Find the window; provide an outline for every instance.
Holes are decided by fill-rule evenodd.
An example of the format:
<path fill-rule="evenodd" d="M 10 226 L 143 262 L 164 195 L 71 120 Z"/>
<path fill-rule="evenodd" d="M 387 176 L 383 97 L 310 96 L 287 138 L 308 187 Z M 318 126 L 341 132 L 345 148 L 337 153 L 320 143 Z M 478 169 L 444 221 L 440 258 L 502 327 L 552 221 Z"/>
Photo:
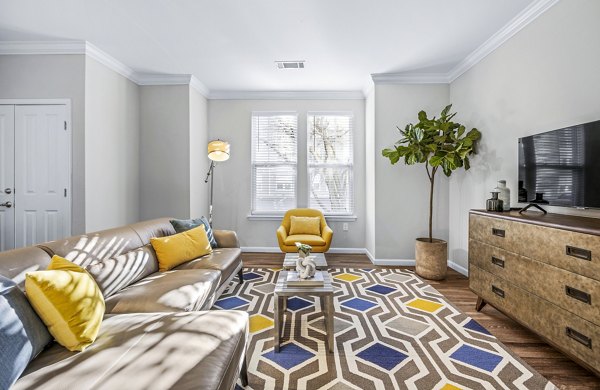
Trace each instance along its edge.
<path fill-rule="evenodd" d="M 307 130 L 308 198 L 309 207 L 319 209 L 329 215 L 349 215 L 353 213 L 353 148 L 352 137 L 353 117 L 352 113 L 308 113 Z"/>
<path fill-rule="evenodd" d="M 252 214 L 265 214 L 285 211 L 296 206 L 297 160 L 297 113 L 253 113 L 252 118 Z"/>

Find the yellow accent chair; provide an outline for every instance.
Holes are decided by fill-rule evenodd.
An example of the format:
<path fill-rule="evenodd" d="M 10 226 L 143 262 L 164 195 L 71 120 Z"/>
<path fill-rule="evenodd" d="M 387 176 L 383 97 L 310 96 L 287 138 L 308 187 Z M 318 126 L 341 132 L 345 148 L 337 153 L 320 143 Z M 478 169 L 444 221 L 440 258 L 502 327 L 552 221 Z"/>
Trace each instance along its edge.
<path fill-rule="evenodd" d="M 290 209 L 284 215 L 281 225 L 277 230 L 277 235 L 279 246 L 282 252 L 287 253 L 298 252 L 294 242 L 299 242 L 312 246 L 312 252 L 320 253 L 324 253 L 328 251 L 330 247 L 333 235 L 333 230 L 327 224 L 323 214 L 320 210 L 306 208 Z M 320 234 L 296 234 L 296 232 L 290 235 L 290 231 L 292 223 L 292 216 L 297 217 L 318 217 L 320 220 Z"/>

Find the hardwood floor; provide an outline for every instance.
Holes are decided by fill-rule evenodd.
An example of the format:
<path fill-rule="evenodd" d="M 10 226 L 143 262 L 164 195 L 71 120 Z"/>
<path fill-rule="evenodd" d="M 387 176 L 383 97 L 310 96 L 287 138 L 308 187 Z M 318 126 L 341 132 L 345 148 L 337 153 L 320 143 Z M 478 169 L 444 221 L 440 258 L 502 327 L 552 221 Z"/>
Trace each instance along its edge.
<path fill-rule="evenodd" d="M 600 379 L 572 361 L 562 353 L 546 343 L 533 333 L 488 305 L 483 308 L 481 312 L 475 311 L 476 295 L 469 290 L 467 278 L 453 270 L 449 270 L 448 277 L 443 281 L 428 281 L 431 285 L 439 291 L 454 305 L 481 324 L 527 363 L 561 389 L 600 389 Z M 382 268 L 373 265 L 365 255 L 343 254 L 327 254 L 327 262 L 331 267 L 364 268 Z M 243 253 L 243 262 L 245 267 L 281 267 L 283 260 L 283 254 L 277 253 Z"/>

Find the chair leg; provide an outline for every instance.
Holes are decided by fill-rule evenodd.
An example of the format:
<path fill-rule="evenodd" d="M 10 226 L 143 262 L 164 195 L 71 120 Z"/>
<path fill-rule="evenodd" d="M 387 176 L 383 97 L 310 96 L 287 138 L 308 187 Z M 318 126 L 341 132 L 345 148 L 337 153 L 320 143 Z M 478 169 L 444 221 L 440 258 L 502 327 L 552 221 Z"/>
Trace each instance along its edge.
<path fill-rule="evenodd" d="M 241 269 L 238 272 L 239 284 L 242 284 L 244 280 L 243 272 L 243 268 L 239 268 Z"/>
<path fill-rule="evenodd" d="M 248 385 L 248 378 L 247 367 L 246 356 L 244 356 L 240 373 L 240 381 L 241 379 L 242 386 L 247 387 Z"/>

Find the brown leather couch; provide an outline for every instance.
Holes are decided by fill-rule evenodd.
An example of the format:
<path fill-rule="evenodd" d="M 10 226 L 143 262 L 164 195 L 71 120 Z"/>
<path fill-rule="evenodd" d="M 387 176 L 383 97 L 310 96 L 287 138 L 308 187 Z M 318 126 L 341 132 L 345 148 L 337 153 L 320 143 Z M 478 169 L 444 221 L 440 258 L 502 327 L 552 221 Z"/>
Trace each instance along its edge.
<path fill-rule="evenodd" d="M 86 268 L 96 279 L 105 296 L 106 312 L 97 341 L 83 352 L 71 352 L 56 343 L 50 345 L 32 361 L 13 388 L 18 389 L 42 388 L 47 389 L 117 389 L 233 389 L 239 376 L 246 383 L 245 353 L 248 335 L 248 316 L 245 312 L 229 310 L 207 311 L 238 273 L 242 282 L 241 252 L 235 231 L 214 230 L 214 235 L 218 245 L 211 254 L 188 262 L 166 272 L 159 272 L 156 255 L 150 244 L 150 238 L 171 235 L 175 232 L 167 217 L 50 242 L 31 247 L 0 253 L 0 274 L 12 279 L 23 288 L 26 272 L 47 268 L 53 254 L 62 256 Z"/>

